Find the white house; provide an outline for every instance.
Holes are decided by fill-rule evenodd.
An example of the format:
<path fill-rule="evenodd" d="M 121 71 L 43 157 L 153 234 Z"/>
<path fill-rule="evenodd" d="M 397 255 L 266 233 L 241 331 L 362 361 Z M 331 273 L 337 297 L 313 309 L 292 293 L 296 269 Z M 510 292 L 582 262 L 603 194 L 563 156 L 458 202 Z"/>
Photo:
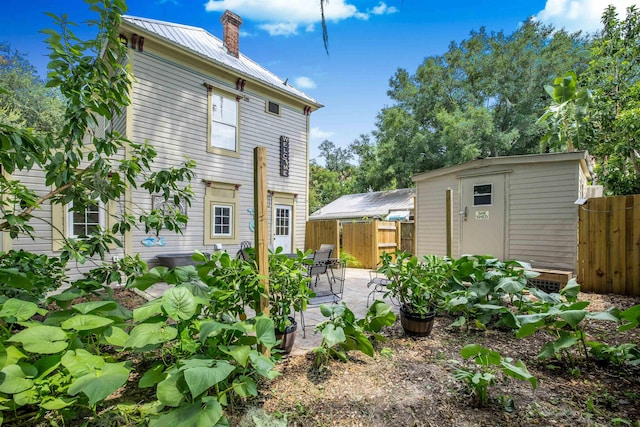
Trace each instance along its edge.
<path fill-rule="evenodd" d="M 158 154 L 154 165 L 156 169 L 178 165 L 187 157 L 197 161 L 196 177 L 191 183 L 196 197 L 186 211 L 190 221 L 180 236 L 172 232 L 161 233 L 162 241 L 144 233 L 143 229 L 124 234 L 124 248 L 114 251 L 113 256 L 140 253 L 144 260 L 154 262 L 156 255 L 166 253 L 190 253 L 194 250 L 212 251 L 220 247 L 235 254 L 242 241 L 254 241 L 253 216 L 254 196 L 253 151 L 256 146 L 265 146 L 267 155 L 268 220 L 271 246 L 282 246 L 286 252 L 304 247 L 304 229 L 308 214 L 307 209 L 310 114 L 322 105 L 284 80 L 240 53 L 239 38 L 240 17 L 228 11 L 221 17 L 223 41 L 201 28 L 124 15 L 120 30 L 121 38 L 128 46 L 127 60 L 134 78 L 131 91 L 131 103 L 121 116 L 102 126 L 118 131 L 133 142 L 151 141 Z M 20 238 L 4 242 L 3 247 L 55 254 L 60 248 L 61 233 L 71 237 L 78 218 L 67 214 L 64 208 L 45 206 L 38 214 L 51 221 L 34 222 L 38 239 Z M 124 200 L 93 213 L 108 227 L 109 214 L 126 206 L 133 215 L 152 208 L 159 199 L 150 198 L 146 190 L 130 189 Z M 20 178 L 28 185 L 46 191 L 43 176 L 33 175 Z"/>
<path fill-rule="evenodd" d="M 447 233 L 450 237 L 451 256 L 459 257 L 465 254 L 477 254 L 492 255 L 500 259 L 515 259 L 531 263 L 533 267 L 576 271 L 578 228 L 578 199 L 601 196 L 601 186 L 588 186 L 591 176 L 587 152 L 562 153 L 486 158 L 415 175 L 412 179 L 416 184 L 416 251 L 418 255 L 433 254 L 447 256 Z M 448 222 L 447 211 L 451 214 Z M 447 202 L 448 194 L 451 202 Z"/>

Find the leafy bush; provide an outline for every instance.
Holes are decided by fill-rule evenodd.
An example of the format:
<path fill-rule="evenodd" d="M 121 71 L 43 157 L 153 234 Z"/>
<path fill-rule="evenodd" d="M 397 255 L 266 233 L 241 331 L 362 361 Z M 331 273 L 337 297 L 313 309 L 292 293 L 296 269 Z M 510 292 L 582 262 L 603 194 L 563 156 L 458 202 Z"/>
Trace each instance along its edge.
<path fill-rule="evenodd" d="M 2 296 L 8 298 L 16 298 L 37 303 L 42 301 L 48 292 L 55 290 L 68 283 L 64 264 L 59 258 L 27 252 L 22 250 L 18 251 L 11 250 L 5 253 L 0 253 L 0 276 Z"/>

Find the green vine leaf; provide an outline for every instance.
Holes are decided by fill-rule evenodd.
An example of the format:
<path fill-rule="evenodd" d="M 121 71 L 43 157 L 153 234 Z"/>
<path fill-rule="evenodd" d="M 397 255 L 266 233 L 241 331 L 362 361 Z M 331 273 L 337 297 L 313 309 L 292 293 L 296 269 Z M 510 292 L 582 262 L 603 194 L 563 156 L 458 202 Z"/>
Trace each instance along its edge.
<path fill-rule="evenodd" d="M 170 317 L 176 321 L 189 319 L 195 315 L 197 306 L 194 296 L 187 288 L 183 287 L 177 288 L 170 288 L 162 295 L 162 306 Z"/>
<path fill-rule="evenodd" d="M 25 350 L 33 353 L 44 354 L 54 354 L 62 351 L 68 347 L 68 339 L 67 334 L 62 328 L 44 325 L 34 325 L 14 335 L 6 341 L 11 342 L 17 342 L 22 344 Z"/>

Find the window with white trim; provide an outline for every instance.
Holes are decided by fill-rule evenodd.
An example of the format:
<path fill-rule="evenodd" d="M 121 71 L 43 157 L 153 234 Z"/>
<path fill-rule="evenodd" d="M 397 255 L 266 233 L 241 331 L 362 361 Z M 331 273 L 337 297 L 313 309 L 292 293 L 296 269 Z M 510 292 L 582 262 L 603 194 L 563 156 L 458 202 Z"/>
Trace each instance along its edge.
<path fill-rule="evenodd" d="M 240 185 L 235 184 L 212 181 L 205 180 L 206 185 L 204 205 L 204 225 L 205 229 L 204 244 L 213 244 L 220 243 L 231 244 L 239 242 L 239 208 L 240 204 L 239 195 L 239 189 Z"/>
<path fill-rule="evenodd" d="M 70 208 L 67 218 L 67 237 L 75 238 L 80 237 L 85 237 L 98 230 L 98 227 L 105 228 L 105 215 L 104 208 L 100 202 L 95 202 L 97 203 L 88 204 L 83 211 L 77 212 Z"/>
<path fill-rule="evenodd" d="M 212 88 L 209 92 L 210 106 L 209 147 L 208 145 L 208 151 L 224 154 L 225 152 L 230 153 L 236 153 L 239 151 L 238 144 L 238 103 L 236 99 L 218 92 L 214 92 Z"/>
<path fill-rule="evenodd" d="M 229 205 L 223 205 L 213 204 L 213 223 L 212 225 L 213 235 L 216 236 L 228 237 L 232 235 L 233 225 L 233 206 Z"/>

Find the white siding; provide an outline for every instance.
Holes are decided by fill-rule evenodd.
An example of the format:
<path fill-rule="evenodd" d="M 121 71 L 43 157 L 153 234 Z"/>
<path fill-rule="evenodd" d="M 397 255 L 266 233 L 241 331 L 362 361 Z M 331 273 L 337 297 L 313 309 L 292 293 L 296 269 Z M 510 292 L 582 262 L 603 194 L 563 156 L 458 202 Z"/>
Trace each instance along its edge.
<path fill-rule="evenodd" d="M 578 160 L 569 161 L 539 162 L 528 161 L 521 164 L 509 164 L 506 183 L 506 214 L 505 219 L 506 259 L 514 259 L 530 262 L 535 267 L 575 270 L 577 255 L 578 211 L 574 203 L 586 181 Z M 479 172 L 475 169 L 466 170 L 459 167 L 453 171 L 417 181 L 417 210 L 416 215 L 417 255 L 431 254 L 444 255 L 446 251 L 445 189 L 453 188 L 453 257 L 460 257 L 460 219 L 458 213 L 460 209 L 460 186 L 458 177 Z M 499 163 L 482 169 L 482 173 L 504 173 L 505 167 Z"/>
<path fill-rule="evenodd" d="M 577 208 L 574 202 L 579 196 L 579 162 L 556 162 L 522 165 L 516 168 L 510 178 L 508 211 L 510 215 L 508 250 L 507 257 L 529 262 L 536 266 L 569 270 L 574 271 L 577 255 Z"/>
<path fill-rule="evenodd" d="M 452 174 L 429 181 L 424 181 L 417 183 L 416 205 L 416 217 L 417 255 L 421 256 L 431 254 L 441 256 L 446 256 L 446 190 L 450 187 L 453 191 L 453 203 L 452 207 L 453 217 L 453 228 L 452 255 L 457 256 L 459 249 L 459 217 L 458 213 L 460 209 L 459 186 L 458 180 Z"/>
<path fill-rule="evenodd" d="M 133 233 L 133 251 L 143 253 L 143 258 L 152 261 L 154 256 L 161 253 L 186 252 L 196 249 L 211 251 L 213 247 L 204 245 L 204 208 L 205 180 L 239 184 L 240 208 L 239 242 L 245 240 L 254 241 L 254 234 L 248 227 L 252 217 L 248 211 L 253 205 L 253 149 L 258 146 L 266 146 L 268 175 L 268 190 L 297 194 L 295 210 L 296 218 L 294 247 L 303 248 L 307 201 L 306 190 L 307 158 L 306 115 L 281 103 L 281 115 L 277 116 L 265 112 L 264 98 L 256 93 L 248 93 L 248 100 L 239 101 L 240 118 L 239 123 L 239 138 L 240 156 L 236 158 L 207 152 L 207 89 L 203 84 L 207 77 L 152 55 L 138 54 L 135 59 L 133 70 L 136 81 L 134 87 L 133 140 L 137 142 L 150 141 L 159 153 L 155 163 L 156 168 L 176 166 L 187 156 L 197 161 L 196 178 L 191 182 L 195 196 L 188 210 L 189 222 L 182 236 L 168 232 L 162 233 L 167 243 L 165 247 L 153 246 L 147 249 L 139 242 L 147 236 L 142 229 Z M 290 177 L 281 177 L 279 173 L 280 139 L 282 135 L 289 137 L 290 145 Z M 133 199 L 140 208 L 151 208 L 151 201 L 144 191 L 134 191 Z M 238 245 L 223 248 L 234 254 L 238 250 Z M 269 227 L 271 227 L 271 213 L 269 213 Z M 230 87 L 236 83 L 228 82 Z"/>

